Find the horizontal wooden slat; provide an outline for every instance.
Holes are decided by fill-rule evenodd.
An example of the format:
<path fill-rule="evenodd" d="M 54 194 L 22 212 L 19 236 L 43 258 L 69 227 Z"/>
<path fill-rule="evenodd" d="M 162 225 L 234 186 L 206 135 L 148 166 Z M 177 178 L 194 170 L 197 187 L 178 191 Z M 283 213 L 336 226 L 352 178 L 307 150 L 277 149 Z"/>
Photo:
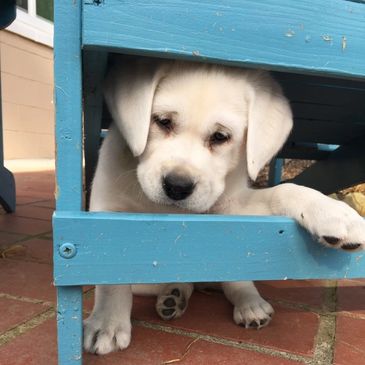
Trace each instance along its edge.
<path fill-rule="evenodd" d="M 310 236 L 293 221 L 282 217 L 258 217 L 195 215 L 165 215 L 102 213 L 56 212 L 54 218 L 54 279 L 56 285 L 175 282 L 218 281 L 239 280 L 344 278 L 365 277 L 365 267 L 362 262 L 363 253 L 350 254 L 325 248 L 312 240 Z M 59 246 L 65 242 L 73 243 L 77 248 L 77 254 L 71 259 L 62 258 L 58 253 Z"/>
<path fill-rule="evenodd" d="M 362 136 L 365 138 L 365 124 L 351 123 L 342 123 L 330 121 L 310 120 L 295 118 L 293 130 L 289 136 L 288 141 L 299 142 L 310 142 L 328 144 L 341 144 L 350 142 L 352 139 L 359 138 Z"/>
<path fill-rule="evenodd" d="M 295 102 L 290 104 L 294 115 L 298 119 L 317 120 L 331 122 L 335 122 L 344 123 L 351 126 L 351 123 L 363 123 L 365 126 L 365 110 L 360 109 L 365 109 L 364 105 L 360 104 L 344 107 L 333 105 L 327 105 L 307 103 L 301 103 Z M 364 95 L 364 101 L 365 99 L 365 93 Z"/>
<path fill-rule="evenodd" d="M 82 44 L 86 47 L 101 47 L 105 49 L 134 54 L 184 58 L 215 62 L 219 62 L 280 70 L 285 70 L 359 78 L 365 78 L 365 44 L 363 36 L 365 32 L 365 5 L 343 0 L 262 1 L 248 0 L 187 0 L 183 1 L 160 0 L 151 2 L 139 0 L 107 0 L 100 2 L 84 0 Z"/>

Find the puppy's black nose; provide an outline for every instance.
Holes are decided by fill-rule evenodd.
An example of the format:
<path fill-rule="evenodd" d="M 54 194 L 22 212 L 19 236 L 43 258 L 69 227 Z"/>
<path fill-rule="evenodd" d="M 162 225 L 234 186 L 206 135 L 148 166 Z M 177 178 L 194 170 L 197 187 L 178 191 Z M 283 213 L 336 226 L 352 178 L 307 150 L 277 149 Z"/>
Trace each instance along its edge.
<path fill-rule="evenodd" d="M 194 189 L 195 185 L 190 177 L 180 174 L 172 173 L 163 178 L 162 186 L 165 192 L 168 197 L 174 200 L 182 200 L 186 198 L 191 195 Z"/>

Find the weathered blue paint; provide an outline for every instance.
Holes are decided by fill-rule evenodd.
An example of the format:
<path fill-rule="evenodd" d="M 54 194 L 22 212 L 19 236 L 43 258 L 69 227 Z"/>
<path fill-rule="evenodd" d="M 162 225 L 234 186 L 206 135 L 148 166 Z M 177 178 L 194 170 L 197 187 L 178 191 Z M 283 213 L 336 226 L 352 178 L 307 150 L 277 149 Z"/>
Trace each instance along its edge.
<path fill-rule="evenodd" d="M 81 61 L 81 0 L 55 1 L 55 25 L 54 47 L 55 51 L 54 60 L 55 86 L 54 86 L 56 110 L 56 129 L 57 151 L 56 157 L 57 175 L 56 201 L 57 209 L 81 209 L 82 203 L 82 149 L 83 145 L 82 136 L 82 108 Z"/>
<path fill-rule="evenodd" d="M 85 132 L 88 139 L 85 144 L 88 154 L 87 161 L 95 162 L 95 148 L 100 126 L 101 82 L 107 55 L 97 52 L 109 50 L 126 53 L 214 62 L 306 74 L 275 73 L 291 103 L 296 117 L 291 141 L 311 143 L 348 143 L 354 138 L 365 134 L 364 82 L 307 75 L 314 74 L 365 80 L 365 42 L 365 4 L 342 0 L 264 1 L 243 0 L 131 1 L 55 0 L 55 78 L 57 161 L 57 211 L 54 217 L 54 276 L 58 291 L 58 340 L 60 365 L 82 364 L 82 293 L 80 285 L 154 282 L 282 279 L 349 278 L 364 277 L 363 253 L 350 254 L 323 248 L 292 220 L 281 217 L 250 217 L 199 215 L 161 215 L 82 212 L 82 95 L 84 95 Z M 316 156 L 327 156 L 332 152 L 316 150 Z M 85 52 L 84 72 L 81 67 L 82 48 Z M 87 183 L 91 180 L 92 170 L 88 165 Z M 82 85 L 82 71 L 86 77 Z M 291 153 L 302 153 L 296 149 Z"/>
<path fill-rule="evenodd" d="M 67 287 L 57 287 L 57 322 L 58 344 L 58 365 L 82 365 L 82 287 L 76 286 L 71 286 Z"/>
<path fill-rule="evenodd" d="M 85 47 L 96 47 L 123 52 L 164 57 L 176 57 L 235 64 L 304 73 L 333 74 L 337 76 L 365 77 L 365 44 L 364 40 L 365 28 L 365 8 L 364 4 L 340 0 L 265 1 L 245 0 L 224 0 L 220 1 L 202 0 L 194 0 L 178 1 L 162 0 L 150 2 L 131 0 L 106 0 L 97 5 L 89 5 L 93 1 L 85 0 L 83 16 L 83 37 L 82 42 Z"/>
<path fill-rule="evenodd" d="M 295 279 L 352 278 L 365 276 L 364 253 L 350 254 L 323 248 L 292 220 L 282 217 L 212 216 L 214 215 L 168 215 L 113 213 L 57 212 L 54 218 L 55 223 L 54 238 L 56 243 L 70 242 L 77 246 L 77 254 L 70 260 L 55 255 L 55 284 L 60 285 L 122 283 L 141 283 L 215 281 L 285 279 Z"/>
<path fill-rule="evenodd" d="M 81 0 L 56 0 L 55 5 L 55 34 L 54 41 L 55 57 L 54 62 L 55 84 L 57 158 L 56 163 L 57 169 L 56 208 L 65 210 L 70 209 L 80 210 L 82 206 L 82 141 L 81 54 Z M 58 350 L 58 365 L 82 365 L 82 288 L 77 286 L 67 287 L 57 286 L 58 300 L 57 306 Z M 53 254 L 58 256 L 59 252 L 57 248 Z M 55 269 L 57 264 L 55 260 Z"/>

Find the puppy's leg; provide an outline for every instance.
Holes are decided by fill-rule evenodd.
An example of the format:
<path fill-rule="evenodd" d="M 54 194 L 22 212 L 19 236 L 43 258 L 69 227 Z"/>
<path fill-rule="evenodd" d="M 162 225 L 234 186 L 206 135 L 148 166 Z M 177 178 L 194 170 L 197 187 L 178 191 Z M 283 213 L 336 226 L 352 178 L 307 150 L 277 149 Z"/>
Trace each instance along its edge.
<path fill-rule="evenodd" d="M 233 318 L 235 323 L 246 328 L 256 328 L 258 329 L 267 326 L 271 320 L 271 317 L 274 311 L 271 305 L 262 298 L 254 285 L 252 281 L 242 281 L 238 282 L 226 282 L 221 284 L 226 297 L 234 306 Z"/>
<path fill-rule="evenodd" d="M 95 295 L 95 302 L 93 310 L 91 314 L 84 322 L 84 347 L 86 351 L 102 355 L 113 351 L 125 349 L 129 345 L 131 336 L 131 323 L 130 319 L 132 303 L 132 293 L 130 285 L 111 285 L 109 286 L 96 286 Z"/>
<path fill-rule="evenodd" d="M 293 218 L 296 220 L 323 244 L 328 247 L 342 249 L 348 251 L 356 251 L 365 249 L 365 220 L 353 209 L 343 202 L 328 197 L 319 192 L 309 188 L 293 184 L 287 183 L 275 187 L 270 189 L 263 189 L 264 194 L 270 194 L 267 197 L 271 212 L 276 215 L 285 215 Z M 256 194 L 260 192 L 259 189 Z"/>
<path fill-rule="evenodd" d="M 167 320 L 181 317 L 184 313 L 188 305 L 188 302 L 193 291 L 193 284 L 189 283 L 173 283 L 164 285 L 162 289 L 157 298 L 156 305 L 156 310 L 159 315 L 162 319 Z"/>

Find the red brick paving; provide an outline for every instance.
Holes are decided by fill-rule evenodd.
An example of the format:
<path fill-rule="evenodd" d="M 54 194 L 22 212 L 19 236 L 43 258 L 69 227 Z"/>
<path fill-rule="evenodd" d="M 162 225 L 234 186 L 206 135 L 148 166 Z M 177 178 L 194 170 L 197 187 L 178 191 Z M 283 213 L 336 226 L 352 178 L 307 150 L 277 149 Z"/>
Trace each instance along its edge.
<path fill-rule="evenodd" d="M 348 280 L 344 281 L 340 281 L 337 290 L 338 304 L 337 308 L 341 311 L 348 311 L 352 313 L 362 314 L 365 319 L 365 281 L 355 280 Z"/>
<path fill-rule="evenodd" d="M 365 365 L 365 320 L 348 317 L 340 314 L 337 318 L 336 335 L 335 352 L 334 365 Z"/>
<path fill-rule="evenodd" d="M 246 330 L 235 325 L 232 320 L 232 306 L 226 301 L 221 293 L 194 293 L 186 313 L 181 319 L 165 322 L 158 318 L 154 309 L 155 298 L 136 297 L 134 301 L 133 317 L 144 322 L 139 322 L 134 326 L 131 346 L 125 351 L 102 357 L 86 354 L 84 364 L 161 365 L 165 361 L 181 358 L 194 337 L 209 335 L 219 344 L 201 339 L 193 344 L 184 358 L 178 363 L 183 365 L 216 364 L 284 365 L 301 364 L 312 359 L 314 365 L 318 359 L 315 354 L 317 334 L 325 301 L 326 283 L 321 281 L 266 281 L 257 285 L 265 298 L 272 302 L 276 312 L 271 325 L 261 330 Z M 41 322 L 33 328 L 27 327 L 28 322 L 48 307 L 44 304 L 30 301 L 55 302 L 55 291 L 52 285 L 52 243 L 50 239 L 51 215 L 54 206 L 53 193 L 53 172 L 16 174 L 19 196 L 17 214 L 7 215 L 0 210 L 0 365 L 48 365 L 57 364 L 56 349 L 55 318 Z M 338 310 L 336 332 L 330 342 L 324 365 L 365 365 L 365 281 L 359 280 L 338 281 L 336 305 Z M 86 298 L 85 309 L 92 309 L 92 298 Z M 168 326 L 173 333 L 166 333 L 158 326 Z M 145 322 L 154 328 L 140 327 Z M 5 250 L 17 246 L 15 252 Z M 25 332 L 20 334 L 17 328 L 22 328 Z"/>
<path fill-rule="evenodd" d="M 48 264 L 39 264 L 35 262 L 22 261 L 18 260 L 2 259 L 0 269 L 0 293 L 4 293 L 16 296 L 21 296 L 23 297 L 55 302 L 55 291 L 53 285 L 52 266 Z"/>
<path fill-rule="evenodd" d="M 193 339 L 191 338 L 136 326 L 133 330 L 133 339 L 129 348 L 123 351 L 103 356 L 99 356 L 88 354 L 84 356 L 84 365 L 100 365 L 104 364 L 111 365 L 155 365 L 181 358 Z M 55 321 L 51 319 L 3 346 L 0 352 L 0 363 L 10 365 L 51 365 L 56 364 L 56 348 Z M 265 365 L 269 364 L 276 365 L 291 365 L 300 364 L 299 362 L 270 356 L 264 354 L 207 342 L 203 340 L 199 340 L 191 346 L 183 360 L 177 363 L 182 365 L 195 364 L 224 365 Z"/>
<path fill-rule="evenodd" d="M 32 218 L 34 218 L 46 220 L 50 221 L 52 218 L 53 209 L 45 207 L 41 207 L 33 205 L 22 205 L 24 206 L 19 206 L 17 207 L 15 215 L 19 217 Z M 44 203 L 45 202 L 40 202 L 40 204 Z"/>
<path fill-rule="evenodd" d="M 53 244 L 51 240 L 42 238 L 32 238 L 27 240 L 15 243 L 17 247 L 19 247 L 18 251 L 15 251 L 9 258 L 16 260 L 31 261 L 35 261 L 41 263 L 45 263 L 52 264 L 53 257 L 52 259 Z"/>
<path fill-rule="evenodd" d="M 18 241 L 21 240 L 26 237 L 26 235 L 22 235 L 11 233 L 1 232 L 0 237 L 0 245 L 8 245 Z"/>
<path fill-rule="evenodd" d="M 314 339 L 318 329 L 318 315 L 310 312 L 306 312 L 299 309 L 289 309 L 278 306 L 274 306 L 275 314 L 271 323 L 268 327 L 259 330 L 253 329 L 245 329 L 235 324 L 232 317 L 233 313 L 233 308 L 221 293 L 213 293 L 210 295 L 195 292 L 190 300 L 188 308 L 183 317 L 169 321 L 167 324 L 174 327 L 203 334 L 207 334 L 223 338 L 250 343 L 253 343 L 278 350 L 287 351 L 298 354 L 309 355 L 313 353 Z M 167 323 L 158 318 L 154 308 L 154 298 L 148 298 L 136 297 L 134 301 L 133 318 L 163 324 Z"/>
<path fill-rule="evenodd" d="M 18 300 L 10 298 L 0 297 L 0 311 L 1 315 L 0 326 L 0 334 L 18 325 L 40 313 L 44 311 L 47 308 L 43 305 L 38 303 L 31 303 Z"/>
<path fill-rule="evenodd" d="M 271 299 L 296 303 L 305 304 L 310 306 L 320 308 L 323 304 L 325 290 L 323 282 L 319 280 L 285 280 L 283 281 L 269 281 L 257 283 L 257 285 L 263 297 L 267 297 Z"/>
<path fill-rule="evenodd" d="M 47 232 L 51 230 L 51 223 L 48 221 L 37 219 L 19 217 L 15 215 L 0 215 L 0 231 L 3 231 L 12 233 L 34 235 L 38 235 Z"/>

